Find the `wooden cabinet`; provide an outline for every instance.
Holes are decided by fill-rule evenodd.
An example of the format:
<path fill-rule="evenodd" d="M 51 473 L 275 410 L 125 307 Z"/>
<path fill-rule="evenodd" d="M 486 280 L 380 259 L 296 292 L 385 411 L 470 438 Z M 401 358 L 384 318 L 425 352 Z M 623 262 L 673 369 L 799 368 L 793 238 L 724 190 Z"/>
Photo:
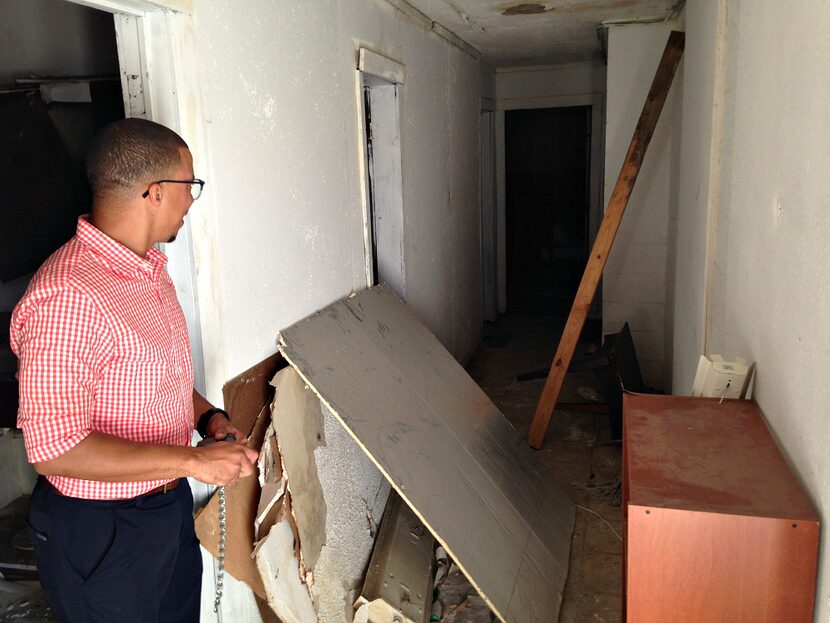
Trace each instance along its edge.
<path fill-rule="evenodd" d="M 757 406 L 752 401 L 626 394 L 624 400 L 623 508 L 625 535 L 625 609 L 627 623 L 812 623 L 820 526 L 816 513 L 776 445 Z"/>

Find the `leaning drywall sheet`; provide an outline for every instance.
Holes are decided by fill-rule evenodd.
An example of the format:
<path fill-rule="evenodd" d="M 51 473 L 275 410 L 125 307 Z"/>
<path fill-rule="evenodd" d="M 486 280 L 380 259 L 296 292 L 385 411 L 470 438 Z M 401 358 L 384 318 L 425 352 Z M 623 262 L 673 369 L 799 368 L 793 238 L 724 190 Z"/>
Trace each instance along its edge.
<path fill-rule="evenodd" d="M 574 515 L 573 503 L 551 478 L 510 424 L 458 363 L 390 290 L 382 285 L 344 299 L 279 333 L 282 354 L 297 369 L 456 561 L 502 622 L 534 622 L 557 619 L 567 570 Z"/>

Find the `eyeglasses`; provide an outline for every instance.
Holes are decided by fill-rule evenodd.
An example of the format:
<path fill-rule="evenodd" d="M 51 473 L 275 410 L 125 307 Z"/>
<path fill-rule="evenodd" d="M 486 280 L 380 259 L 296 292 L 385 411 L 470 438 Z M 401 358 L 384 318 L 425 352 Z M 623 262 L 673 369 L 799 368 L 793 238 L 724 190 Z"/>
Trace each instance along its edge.
<path fill-rule="evenodd" d="M 169 183 L 186 184 L 190 185 L 190 192 L 191 196 L 194 201 L 198 199 L 206 182 L 204 180 L 196 179 L 191 180 L 159 180 L 151 183 L 150 185 L 164 183 Z M 142 193 L 142 198 L 148 198 L 150 191 L 150 186 L 143 194 Z"/>

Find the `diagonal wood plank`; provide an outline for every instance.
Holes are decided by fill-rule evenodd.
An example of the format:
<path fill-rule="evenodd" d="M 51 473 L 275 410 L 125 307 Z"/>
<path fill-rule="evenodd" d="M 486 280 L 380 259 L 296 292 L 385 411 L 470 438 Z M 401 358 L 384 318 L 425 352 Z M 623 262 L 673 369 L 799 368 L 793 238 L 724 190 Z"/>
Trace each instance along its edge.
<path fill-rule="evenodd" d="M 645 156 L 649 144 L 683 53 L 685 37 L 683 32 L 673 31 L 670 35 L 608 205 L 559 344 L 529 431 L 528 441 L 531 446 L 537 449 L 541 448 L 566 374 L 605 266 L 608 256 Z"/>
<path fill-rule="evenodd" d="M 454 358 L 387 287 L 380 286 L 345 299 L 279 333 L 281 351 L 372 460 L 434 536 L 444 546 L 502 622 L 529 623 L 557 619 L 568 563 L 574 512 L 572 501 L 556 486 L 526 444 Z"/>

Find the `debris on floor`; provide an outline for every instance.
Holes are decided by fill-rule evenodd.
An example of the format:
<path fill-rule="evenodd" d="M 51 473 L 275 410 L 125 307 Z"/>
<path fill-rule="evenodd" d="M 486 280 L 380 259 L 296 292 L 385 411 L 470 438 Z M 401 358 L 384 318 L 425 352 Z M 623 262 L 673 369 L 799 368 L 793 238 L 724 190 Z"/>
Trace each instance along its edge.
<path fill-rule="evenodd" d="M 439 620 L 445 623 L 485 623 L 498 620 L 487 605 L 457 566 L 452 564 L 448 573 L 436 586 L 436 592 L 437 598 L 441 605 L 442 616 Z"/>
<path fill-rule="evenodd" d="M 273 364 L 268 367 L 279 369 L 272 379 L 247 371 L 226 386 L 226 392 L 240 408 L 242 420 L 250 430 L 249 445 L 259 450 L 258 477 L 251 476 L 225 488 L 227 515 L 226 526 L 225 569 L 230 575 L 248 585 L 254 593 L 264 622 L 280 620 L 285 623 L 348 620 L 346 610 L 356 597 L 374 544 L 375 528 L 366 517 L 381 516 L 389 489 L 385 480 L 292 368 Z M 217 495 L 213 496 L 196 516 L 196 529 L 203 546 L 218 558 L 220 533 Z M 249 412 L 264 399 L 266 403 L 254 419 Z M 357 480 L 351 472 L 352 467 L 360 471 L 362 478 Z M 271 394 L 262 390 L 263 383 L 272 387 Z"/>
<path fill-rule="evenodd" d="M 622 533 L 621 508 L 608 505 L 585 488 L 591 483 L 600 485 L 614 481 L 621 467 L 621 447 L 611 443 L 609 415 L 600 411 L 582 412 L 561 409 L 557 406 L 543 449 L 537 455 L 552 478 L 563 485 L 572 499 L 579 505 L 572 543 L 570 567 L 558 623 L 617 623 L 621 622 L 622 546 L 617 534 Z M 534 370 L 551 362 L 564 322 L 550 316 L 501 316 L 489 329 L 492 333 L 510 333 L 515 339 L 504 349 L 479 348 L 467 365 L 468 370 L 522 436 L 526 435 L 544 382 L 544 377 L 522 382 L 516 379 L 517 371 Z M 579 399 L 576 389 L 581 386 L 600 390 L 599 382 L 594 372 L 575 372 L 567 376 L 560 397 L 561 402 L 570 403 Z M 596 443 L 587 445 L 565 439 L 574 425 L 595 431 Z M 481 618 L 475 623 L 489 623 L 489 618 Z M 580 344 L 580 353 L 584 352 L 585 344 Z"/>

